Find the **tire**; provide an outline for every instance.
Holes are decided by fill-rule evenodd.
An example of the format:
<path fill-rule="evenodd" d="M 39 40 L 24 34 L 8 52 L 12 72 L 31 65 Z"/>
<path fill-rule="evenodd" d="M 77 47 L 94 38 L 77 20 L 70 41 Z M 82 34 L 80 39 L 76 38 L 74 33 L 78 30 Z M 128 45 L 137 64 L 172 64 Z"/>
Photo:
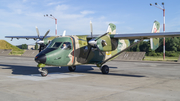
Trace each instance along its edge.
<path fill-rule="evenodd" d="M 46 69 L 41 70 L 44 72 L 41 72 L 41 76 L 44 77 L 46 77 L 48 74 L 48 70 Z"/>
<path fill-rule="evenodd" d="M 74 72 L 76 70 L 76 66 L 68 66 L 68 68 L 70 72 Z"/>
<path fill-rule="evenodd" d="M 103 67 L 101 68 L 102 74 L 108 74 L 109 72 L 109 67 L 107 65 L 103 65 L 105 66 L 101 66 Z"/>

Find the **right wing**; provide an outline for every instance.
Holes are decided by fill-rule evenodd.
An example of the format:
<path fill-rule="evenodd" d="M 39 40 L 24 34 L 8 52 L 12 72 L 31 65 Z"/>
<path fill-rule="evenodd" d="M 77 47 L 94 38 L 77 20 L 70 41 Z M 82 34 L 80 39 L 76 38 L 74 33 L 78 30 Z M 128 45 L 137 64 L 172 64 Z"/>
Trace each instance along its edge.
<path fill-rule="evenodd" d="M 180 32 L 163 32 L 159 33 L 141 33 L 127 34 L 118 34 L 110 35 L 111 38 L 124 39 L 144 39 L 155 38 L 170 37 L 180 37 Z"/>

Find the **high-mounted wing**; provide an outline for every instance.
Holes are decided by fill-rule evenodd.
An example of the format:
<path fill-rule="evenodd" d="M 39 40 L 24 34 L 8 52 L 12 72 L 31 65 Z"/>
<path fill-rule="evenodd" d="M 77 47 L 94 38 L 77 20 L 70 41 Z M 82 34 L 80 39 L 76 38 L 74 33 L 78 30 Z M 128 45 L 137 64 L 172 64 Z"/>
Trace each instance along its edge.
<path fill-rule="evenodd" d="M 121 39 L 144 39 L 155 38 L 170 37 L 180 37 L 180 32 L 163 32 L 159 33 L 141 33 L 127 34 L 110 34 L 111 39 L 112 38 Z M 101 35 L 93 35 L 93 38 L 99 37 Z M 90 34 L 88 37 L 87 35 L 87 38 L 91 39 L 91 38 Z"/>
<path fill-rule="evenodd" d="M 110 35 L 111 38 L 126 39 L 144 39 L 155 38 L 170 37 L 180 37 L 180 32 L 163 32 L 159 33 L 142 33 L 128 34 L 120 34 Z"/>
<path fill-rule="evenodd" d="M 36 40 L 40 38 L 41 39 L 45 36 L 39 36 L 41 37 L 35 36 L 5 36 L 5 38 L 10 38 L 14 39 L 12 38 L 21 39 L 28 39 L 26 40 L 31 39 L 32 39 Z M 45 38 L 52 37 L 50 36 L 46 36 Z"/>

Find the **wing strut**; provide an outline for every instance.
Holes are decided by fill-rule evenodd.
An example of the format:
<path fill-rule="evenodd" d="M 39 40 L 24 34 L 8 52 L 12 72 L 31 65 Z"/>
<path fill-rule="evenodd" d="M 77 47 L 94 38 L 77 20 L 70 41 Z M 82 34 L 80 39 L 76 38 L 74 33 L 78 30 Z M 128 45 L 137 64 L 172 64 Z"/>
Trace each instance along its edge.
<path fill-rule="evenodd" d="M 109 58 L 105 60 L 101 63 L 100 64 L 101 66 L 108 61 L 117 56 L 123 52 L 127 50 L 136 45 L 144 40 L 145 39 L 141 39 L 141 40 L 133 44 L 125 49 L 121 51 Z"/>

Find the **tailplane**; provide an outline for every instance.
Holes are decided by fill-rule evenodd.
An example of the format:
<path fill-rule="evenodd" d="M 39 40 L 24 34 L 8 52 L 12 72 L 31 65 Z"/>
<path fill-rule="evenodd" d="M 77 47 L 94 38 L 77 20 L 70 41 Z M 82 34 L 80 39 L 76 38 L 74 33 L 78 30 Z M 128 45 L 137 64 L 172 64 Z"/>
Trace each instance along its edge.
<path fill-rule="evenodd" d="M 159 38 L 150 38 L 150 42 L 151 48 L 152 50 L 156 50 L 159 46 Z M 159 33 L 160 31 L 160 23 L 158 21 L 154 21 L 153 28 L 152 29 L 152 33 Z"/>

